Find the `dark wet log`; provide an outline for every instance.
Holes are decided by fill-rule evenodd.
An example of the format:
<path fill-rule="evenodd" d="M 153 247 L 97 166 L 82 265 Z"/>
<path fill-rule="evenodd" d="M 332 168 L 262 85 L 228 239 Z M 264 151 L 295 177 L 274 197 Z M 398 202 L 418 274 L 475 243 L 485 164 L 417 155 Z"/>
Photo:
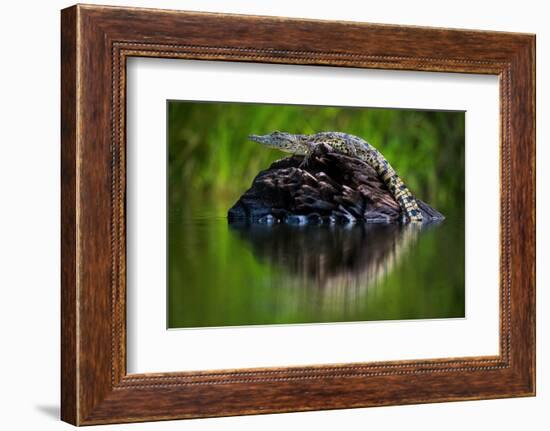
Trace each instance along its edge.
<path fill-rule="evenodd" d="M 267 169 L 258 174 L 251 186 L 228 212 L 229 222 L 248 222 L 269 223 L 281 221 L 291 224 L 338 222 L 396 223 L 404 220 L 401 208 L 374 169 L 359 159 L 332 151 L 328 146 L 323 146 L 309 159 L 307 166 L 303 166 L 303 156 L 293 156 L 275 162 Z M 426 223 L 444 219 L 443 215 L 422 201 L 417 200 Z"/>

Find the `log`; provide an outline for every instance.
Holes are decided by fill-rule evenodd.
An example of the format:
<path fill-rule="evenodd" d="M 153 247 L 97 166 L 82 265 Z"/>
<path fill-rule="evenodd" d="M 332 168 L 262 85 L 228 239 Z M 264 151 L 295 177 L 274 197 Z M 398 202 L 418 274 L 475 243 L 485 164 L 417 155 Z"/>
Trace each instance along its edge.
<path fill-rule="evenodd" d="M 254 223 L 269 224 L 282 222 L 288 224 L 354 223 L 360 222 L 373 223 L 399 223 L 405 221 L 401 208 L 374 169 L 369 165 L 360 159 L 333 151 L 330 146 L 322 146 L 308 160 L 307 165 L 303 165 L 303 156 L 291 156 L 275 162 L 267 169 L 258 174 L 250 187 L 238 200 L 228 212 L 229 223 Z M 445 219 L 442 214 L 421 200 L 417 200 L 424 219 L 424 224 Z"/>

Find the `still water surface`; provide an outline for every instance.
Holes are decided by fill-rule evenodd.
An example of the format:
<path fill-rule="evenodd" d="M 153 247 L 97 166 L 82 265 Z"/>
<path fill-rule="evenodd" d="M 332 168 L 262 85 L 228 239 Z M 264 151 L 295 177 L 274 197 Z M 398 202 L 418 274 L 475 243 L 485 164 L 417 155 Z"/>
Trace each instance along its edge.
<path fill-rule="evenodd" d="M 462 218 L 447 217 L 442 223 L 425 227 L 366 225 L 343 226 L 229 225 L 225 217 L 209 211 L 187 214 L 181 211 L 170 211 L 168 223 L 168 327 L 173 328 L 360 321 L 406 319 L 449 318 L 464 317 L 464 223 Z"/>

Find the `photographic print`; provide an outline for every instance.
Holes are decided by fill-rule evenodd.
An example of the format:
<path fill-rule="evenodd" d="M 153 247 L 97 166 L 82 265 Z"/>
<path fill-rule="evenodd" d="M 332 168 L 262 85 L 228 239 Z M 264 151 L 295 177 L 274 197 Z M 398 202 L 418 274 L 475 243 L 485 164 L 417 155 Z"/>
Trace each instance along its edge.
<path fill-rule="evenodd" d="M 175 101 L 167 101 L 168 155 L 167 168 L 168 328 L 190 328 L 280 324 L 301 324 L 465 317 L 464 180 L 465 170 L 464 112 L 345 107 Z"/>
<path fill-rule="evenodd" d="M 197 12 L 77 5 L 61 11 L 61 419 L 75 426 L 532 396 L 536 388 L 535 81 L 536 36 L 532 34 Z"/>

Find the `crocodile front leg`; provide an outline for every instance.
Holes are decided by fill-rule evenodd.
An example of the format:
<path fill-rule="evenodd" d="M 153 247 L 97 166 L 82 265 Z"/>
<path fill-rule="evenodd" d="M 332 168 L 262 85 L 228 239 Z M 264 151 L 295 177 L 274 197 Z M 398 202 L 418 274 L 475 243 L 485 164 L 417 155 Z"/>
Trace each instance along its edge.
<path fill-rule="evenodd" d="M 329 143 L 323 142 L 317 142 L 310 141 L 303 143 L 307 148 L 306 153 L 303 160 L 298 167 L 302 168 L 307 166 L 311 158 L 316 156 L 320 154 L 323 150 L 328 151 L 331 147 Z"/>

